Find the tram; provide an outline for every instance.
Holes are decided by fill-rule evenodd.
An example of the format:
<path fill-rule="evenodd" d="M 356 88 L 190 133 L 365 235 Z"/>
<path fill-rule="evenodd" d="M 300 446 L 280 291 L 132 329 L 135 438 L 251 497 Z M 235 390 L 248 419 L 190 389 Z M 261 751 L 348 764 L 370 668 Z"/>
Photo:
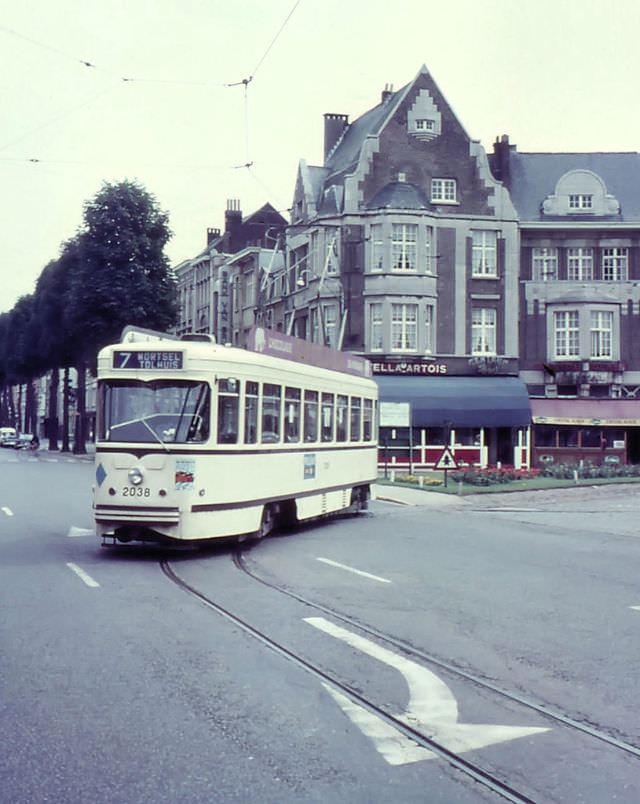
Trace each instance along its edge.
<path fill-rule="evenodd" d="M 219 539 L 261 538 L 278 527 L 342 511 L 365 509 L 377 474 L 377 385 L 371 378 L 368 362 L 360 358 L 257 327 L 252 333 L 252 350 L 215 344 L 210 336 L 193 335 L 174 340 L 148 331 L 125 328 L 121 342 L 102 349 L 98 356 L 95 478 L 93 507 L 97 535 L 105 546 L 125 542 L 196 543 Z"/>

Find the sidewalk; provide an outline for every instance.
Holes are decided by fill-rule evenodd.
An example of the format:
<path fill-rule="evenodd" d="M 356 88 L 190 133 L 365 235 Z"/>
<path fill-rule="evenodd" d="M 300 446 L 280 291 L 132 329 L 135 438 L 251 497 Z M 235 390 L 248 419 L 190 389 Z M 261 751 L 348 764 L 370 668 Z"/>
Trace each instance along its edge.
<path fill-rule="evenodd" d="M 409 506 L 416 506 L 446 509 L 464 506 L 469 502 L 463 497 L 451 494 L 444 494 L 415 488 L 411 488 L 398 485 L 390 485 L 377 483 L 372 486 L 372 497 L 379 500 Z"/>
<path fill-rule="evenodd" d="M 62 455 L 72 457 L 81 460 L 93 461 L 95 456 L 95 444 L 88 441 L 85 446 L 86 450 L 86 454 L 77 454 L 73 452 L 73 444 L 71 444 L 71 451 L 65 452 L 60 449 L 52 451 L 49 451 L 49 439 L 43 438 L 40 442 L 38 453 L 41 455 L 51 455 L 49 456 Z M 61 443 L 59 439 L 58 446 L 61 447 Z"/>

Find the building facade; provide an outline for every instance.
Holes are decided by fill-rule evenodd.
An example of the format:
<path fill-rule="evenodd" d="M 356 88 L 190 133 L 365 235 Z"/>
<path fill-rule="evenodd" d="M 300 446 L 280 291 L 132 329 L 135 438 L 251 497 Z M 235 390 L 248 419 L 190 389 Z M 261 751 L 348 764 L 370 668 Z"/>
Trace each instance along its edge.
<path fill-rule="evenodd" d="M 520 234 L 520 369 L 531 398 L 533 425 L 532 461 L 537 464 L 584 460 L 615 463 L 640 462 L 640 175 L 640 155 L 633 153 L 521 153 L 504 137 L 496 141 L 491 161 L 495 174 L 506 184 L 518 213 Z"/>
<path fill-rule="evenodd" d="M 460 463 L 482 466 L 500 464 L 521 467 L 563 461 L 640 462 L 640 156 L 636 153 L 521 153 L 505 136 L 497 139 L 490 154 L 467 133 L 425 66 L 398 92 L 386 86 L 377 104 L 355 120 L 336 112 L 324 115 L 324 158 L 321 166 L 299 162 L 289 225 L 283 238 L 284 222 L 269 204 L 259 212 L 269 216 L 257 241 L 238 240 L 238 204 L 228 209 L 224 235 L 213 231 L 206 252 L 179 267 L 184 329 L 214 332 L 219 340 L 244 346 L 254 323 L 369 358 L 380 389 L 380 463 L 414 469 L 433 467 L 446 445 Z"/>
<path fill-rule="evenodd" d="M 224 231 L 213 228 L 207 229 L 207 247 L 194 258 L 183 261 L 175 269 L 177 279 L 179 308 L 178 334 L 193 332 L 214 334 L 218 342 L 244 345 L 244 334 L 250 323 L 255 324 L 258 316 L 260 277 L 264 271 L 280 268 L 284 259 L 284 246 L 286 219 L 269 204 L 244 219 L 239 201 L 234 199 L 227 202 Z"/>
<path fill-rule="evenodd" d="M 293 299 L 288 326 L 293 333 L 361 353 L 370 359 L 381 390 L 381 460 L 418 468 L 432 465 L 446 442 L 465 463 L 528 463 L 529 405 L 518 375 L 519 237 L 517 214 L 505 185 L 493 177 L 484 148 L 468 135 L 425 67 L 410 84 L 396 92 L 387 86 L 378 105 L 350 124 L 346 115 L 325 114 L 325 164 L 313 167 L 300 162 L 287 241 L 290 288 Z M 496 395 L 507 400 L 505 410 L 496 412 Z M 423 404 L 423 400 L 438 398 L 438 405 Z"/>

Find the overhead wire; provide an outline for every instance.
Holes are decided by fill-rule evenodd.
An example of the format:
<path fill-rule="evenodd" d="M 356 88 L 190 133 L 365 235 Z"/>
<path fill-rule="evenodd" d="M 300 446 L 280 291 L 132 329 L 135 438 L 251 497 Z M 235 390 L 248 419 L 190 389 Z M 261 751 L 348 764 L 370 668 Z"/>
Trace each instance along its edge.
<path fill-rule="evenodd" d="M 255 172 L 253 159 L 251 158 L 249 85 L 254 81 L 256 73 L 260 70 L 282 34 L 289 21 L 302 0 L 296 0 L 266 48 L 256 63 L 252 73 L 239 81 L 231 82 L 193 81 L 174 79 L 147 78 L 121 75 L 88 59 L 82 58 L 3 25 L 0 25 L 0 31 L 25 41 L 34 46 L 44 49 L 93 71 L 100 72 L 110 77 L 121 84 L 146 83 L 200 86 L 205 87 L 220 86 L 228 88 L 242 86 L 244 97 L 244 155 L 245 161 L 241 164 L 223 166 L 203 165 L 194 165 L 193 168 L 228 170 L 246 170 L 253 181 L 275 201 L 276 197 Z M 89 105 L 114 88 L 118 84 L 114 84 L 79 104 L 61 113 L 0 146 L 0 152 Z M 57 160 L 32 156 L 21 159 L 0 158 L 0 162 L 22 162 L 36 165 L 93 164 L 97 163 L 68 160 Z M 279 199 L 277 204 L 285 211 L 289 211 L 289 207 Z"/>

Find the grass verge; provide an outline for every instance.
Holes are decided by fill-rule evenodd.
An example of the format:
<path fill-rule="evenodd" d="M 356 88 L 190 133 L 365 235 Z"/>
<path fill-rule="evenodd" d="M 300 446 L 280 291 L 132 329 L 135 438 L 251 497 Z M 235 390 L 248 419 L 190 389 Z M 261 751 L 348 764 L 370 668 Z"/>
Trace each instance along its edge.
<path fill-rule="evenodd" d="M 429 484 L 420 487 L 418 483 L 401 480 L 397 480 L 393 483 L 388 479 L 381 477 L 377 480 L 377 484 L 391 487 L 398 486 L 420 490 L 431 493 L 464 495 L 477 494 L 508 493 L 513 492 L 597 486 L 605 485 L 640 484 L 640 477 L 583 478 L 577 480 L 548 477 L 539 477 L 528 479 L 516 480 L 505 483 L 498 483 L 486 486 L 463 483 L 457 483 L 449 479 L 446 488 L 443 480 L 441 485 Z"/>

